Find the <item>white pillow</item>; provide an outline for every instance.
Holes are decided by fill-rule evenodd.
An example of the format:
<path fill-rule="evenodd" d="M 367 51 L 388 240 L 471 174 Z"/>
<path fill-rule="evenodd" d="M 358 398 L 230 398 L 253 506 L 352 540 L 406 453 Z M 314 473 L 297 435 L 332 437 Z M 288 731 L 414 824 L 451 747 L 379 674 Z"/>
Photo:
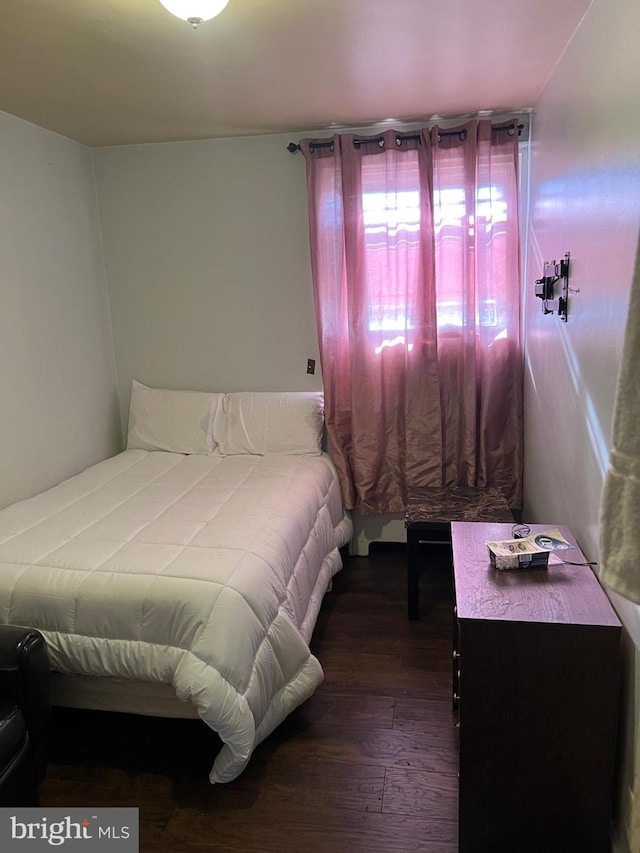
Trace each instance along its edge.
<path fill-rule="evenodd" d="M 174 453 L 210 455 L 214 448 L 212 430 L 213 418 L 224 394 L 183 390 L 153 389 L 133 380 L 130 403 L 127 448 L 153 451 L 160 450 Z"/>
<path fill-rule="evenodd" d="M 322 392 L 232 392 L 226 394 L 214 422 L 214 440 L 218 445 L 218 451 L 224 455 L 245 454 L 263 455 L 270 453 L 297 454 L 320 454 L 324 419 Z"/>

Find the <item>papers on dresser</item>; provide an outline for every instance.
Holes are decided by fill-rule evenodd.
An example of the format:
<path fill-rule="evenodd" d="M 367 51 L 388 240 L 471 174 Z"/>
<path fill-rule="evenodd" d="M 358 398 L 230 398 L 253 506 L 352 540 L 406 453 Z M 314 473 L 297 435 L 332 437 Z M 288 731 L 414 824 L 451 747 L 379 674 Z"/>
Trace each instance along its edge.
<path fill-rule="evenodd" d="M 491 565 L 498 569 L 529 568 L 536 568 L 548 566 L 550 552 L 574 548 L 557 529 L 550 529 L 537 534 L 532 534 L 523 538 L 487 542 Z"/>

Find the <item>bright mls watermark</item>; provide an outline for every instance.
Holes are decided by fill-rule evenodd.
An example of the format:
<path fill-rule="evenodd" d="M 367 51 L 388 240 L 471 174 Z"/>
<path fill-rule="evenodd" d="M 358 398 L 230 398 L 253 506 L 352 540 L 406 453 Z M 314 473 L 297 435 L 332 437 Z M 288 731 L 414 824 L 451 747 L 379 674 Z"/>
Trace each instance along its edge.
<path fill-rule="evenodd" d="M 92 808 L 84 809 L 44 808 L 30 807 L 26 808 L 0 808 L 0 851 L 8 853 L 25 853 L 58 850 L 80 853 L 139 853 L 139 813 L 137 808 Z"/>

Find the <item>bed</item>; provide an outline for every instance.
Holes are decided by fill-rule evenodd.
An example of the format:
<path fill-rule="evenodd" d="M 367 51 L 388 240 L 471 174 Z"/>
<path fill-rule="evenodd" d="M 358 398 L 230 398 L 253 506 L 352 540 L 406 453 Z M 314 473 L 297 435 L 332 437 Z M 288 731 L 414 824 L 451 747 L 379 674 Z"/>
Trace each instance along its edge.
<path fill-rule="evenodd" d="M 309 698 L 323 679 L 322 667 L 308 647 L 321 602 L 342 562 L 340 552 L 352 536 L 351 522 L 343 507 L 334 467 L 321 448 L 322 394 L 233 392 L 228 394 L 152 389 L 134 382 L 131 398 L 127 449 L 43 493 L 0 511 L 0 623 L 34 626 L 44 633 L 52 663 L 54 703 L 171 716 L 199 716 L 224 742 L 208 776 L 212 783 L 230 782 L 242 772 L 256 746 L 297 706 Z"/>

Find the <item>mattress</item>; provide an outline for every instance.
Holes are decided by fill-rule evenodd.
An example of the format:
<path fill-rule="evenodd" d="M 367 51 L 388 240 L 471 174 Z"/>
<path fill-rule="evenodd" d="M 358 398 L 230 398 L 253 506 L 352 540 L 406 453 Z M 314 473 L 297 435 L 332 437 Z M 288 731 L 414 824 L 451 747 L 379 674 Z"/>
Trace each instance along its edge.
<path fill-rule="evenodd" d="M 193 703 L 199 715 L 224 741 L 210 772 L 211 783 L 231 781 L 243 771 L 255 746 L 316 689 L 324 677 L 320 663 L 309 651 L 309 642 L 324 593 L 341 564 L 339 549 L 352 537 L 351 522 L 344 512 L 333 465 L 326 456 L 274 454 L 221 456 L 127 450 L 36 496 L 0 511 L 0 622 L 37 627 L 45 636 L 53 669 L 64 674 L 170 685 L 180 701 Z"/>

